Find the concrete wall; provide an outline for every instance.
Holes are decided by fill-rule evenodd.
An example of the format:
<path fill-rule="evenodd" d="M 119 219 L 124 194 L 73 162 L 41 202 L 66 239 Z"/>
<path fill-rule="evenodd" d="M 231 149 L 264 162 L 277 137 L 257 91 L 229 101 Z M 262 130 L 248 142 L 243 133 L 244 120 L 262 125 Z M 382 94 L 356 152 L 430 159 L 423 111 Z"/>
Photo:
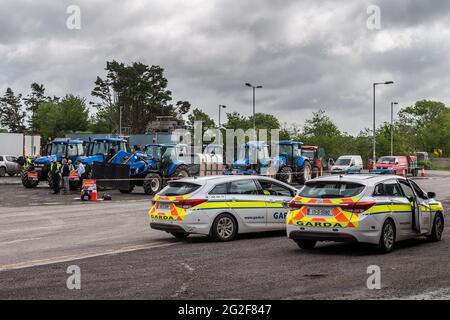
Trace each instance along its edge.
<path fill-rule="evenodd" d="M 433 168 L 438 169 L 450 169 L 450 158 L 432 158 L 431 161 L 432 159 Z"/>

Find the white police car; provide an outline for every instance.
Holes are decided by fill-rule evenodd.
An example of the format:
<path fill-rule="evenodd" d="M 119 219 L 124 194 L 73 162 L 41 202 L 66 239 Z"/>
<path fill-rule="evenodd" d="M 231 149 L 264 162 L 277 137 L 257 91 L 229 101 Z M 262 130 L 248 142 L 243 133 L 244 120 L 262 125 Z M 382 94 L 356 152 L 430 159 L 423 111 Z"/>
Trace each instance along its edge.
<path fill-rule="evenodd" d="M 258 176 L 212 176 L 197 178 L 188 178 L 169 182 L 169 185 L 154 197 L 149 214 L 151 228 L 168 232 L 179 238 L 183 238 L 191 234 L 200 234 L 209 236 L 218 241 L 226 241 L 233 240 L 237 234 L 281 230 L 285 230 L 286 226 L 285 220 L 289 210 L 287 205 L 296 194 L 297 190 L 291 186 L 271 178 Z"/>
<path fill-rule="evenodd" d="M 399 176 L 389 175 L 365 175 L 356 174 L 324 177 L 308 181 L 289 205 L 291 209 L 287 219 L 287 236 L 304 249 L 312 249 L 318 241 L 358 242 L 378 245 L 383 252 L 391 252 L 394 248 L 395 242 L 416 237 L 425 236 L 432 241 L 437 241 L 441 240 L 444 227 L 444 210 L 442 204 L 434 199 L 435 193 L 426 193 L 413 181 Z"/>

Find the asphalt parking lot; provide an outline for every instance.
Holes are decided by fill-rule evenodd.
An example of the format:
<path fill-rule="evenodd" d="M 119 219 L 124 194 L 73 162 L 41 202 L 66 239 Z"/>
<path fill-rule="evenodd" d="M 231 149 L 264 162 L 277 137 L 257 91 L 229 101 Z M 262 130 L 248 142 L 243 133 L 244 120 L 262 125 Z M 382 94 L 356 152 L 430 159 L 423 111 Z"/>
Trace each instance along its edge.
<path fill-rule="evenodd" d="M 101 299 L 311 299 L 411 298 L 415 299 L 450 298 L 450 232 L 447 228 L 441 243 L 429 243 L 422 239 L 400 243 L 396 251 L 388 255 L 381 255 L 370 246 L 321 243 L 314 251 L 302 251 L 282 233 L 273 233 L 242 236 L 230 243 L 214 243 L 203 237 L 191 237 L 184 241 L 175 240 L 172 236 L 149 229 L 147 217 L 150 199 L 138 189 L 136 193 L 125 195 L 111 190 L 113 201 L 92 203 L 78 201 L 76 191 L 70 195 L 54 195 L 44 186 L 34 189 L 25 189 L 12 178 L 5 178 L 0 184 L 0 299 Z M 434 172 L 426 179 L 416 180 L 426 190 L 435 191 L 446 207 L 450 207 L 450 172 Z M 367 290 L 367 268 L 370 264 L 381 267 L 382 290 Z M 66 284 L 67 268 L 72 265 L 80 266 L 81 273 L 81 290 L 68 290 Z"/>

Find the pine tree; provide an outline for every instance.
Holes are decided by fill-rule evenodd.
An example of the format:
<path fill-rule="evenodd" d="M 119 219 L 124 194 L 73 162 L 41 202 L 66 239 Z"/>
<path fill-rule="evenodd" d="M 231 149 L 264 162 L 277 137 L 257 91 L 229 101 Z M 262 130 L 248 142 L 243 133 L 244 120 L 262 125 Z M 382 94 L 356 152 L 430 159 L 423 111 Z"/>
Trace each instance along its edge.
<path fill-rule="evenodd" d="M 22 109 L 21 98 L 22 100 L 22 95 L 15 96 L 11 88 L 7 88 L 7 89 L 4 95 L 0 100 L 0 125 L 5 128 L 14 133 L 22 133 L 26 130 L 24 122 L 26 115 Z"/>

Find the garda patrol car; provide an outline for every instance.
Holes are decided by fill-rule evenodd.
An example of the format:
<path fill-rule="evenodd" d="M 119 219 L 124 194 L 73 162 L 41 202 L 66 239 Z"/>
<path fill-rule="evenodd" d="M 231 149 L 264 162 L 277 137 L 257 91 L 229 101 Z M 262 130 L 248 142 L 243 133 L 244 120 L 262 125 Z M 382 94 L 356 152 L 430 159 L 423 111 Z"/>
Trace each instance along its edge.
<path fill-rule="evenodd" d="M 211 176 L 198 178 L 188 178 L 169 182 L 168 186 L 155 196 L 149 214 L 151 228 L 168 232 L 179 238 L 183 238 L 191 234 L 200 234 L 209 236 L 218 241 L 226 241 L 233 240 L 237 234 L 281 230 L 285 230 L 286 218 L 289 210 L 288 205 L 298 190 L 284 183 L 268 177 L 254 176 Z"/>
<path fill-rule="evenodd" d="M 413 181 L 402 177 L 391 175 L 358 175 L 351 175 L 329 176 L 309 181 L 299 192 L 289 205 L 290 212 L 287 218 L 287 235 L 303 249 L 312 249 L 318 241 L 358 242 L 378 245 L 383 252 L 393 251 L 395 242 L 425 235 L 430 241 L 437 241 L 441 239 L 444 227 L 444 210 L 442 204 L 434 199 L 435 193 L 426 193 Z"/>

